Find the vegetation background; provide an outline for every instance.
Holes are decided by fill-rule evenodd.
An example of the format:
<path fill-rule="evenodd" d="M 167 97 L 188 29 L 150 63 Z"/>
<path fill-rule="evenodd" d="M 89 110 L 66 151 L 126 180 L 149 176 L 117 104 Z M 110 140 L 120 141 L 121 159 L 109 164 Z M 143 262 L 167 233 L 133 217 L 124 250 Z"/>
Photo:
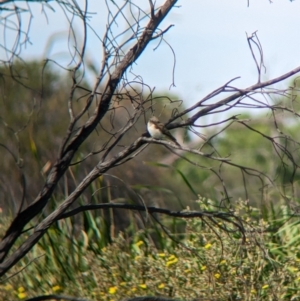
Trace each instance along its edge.
<path fill-rule="evenodd" d="M 185 121 L 192 117 L 191 110 L 179 97 L 168 92 L 157 93 L 146 91 L 144 82 L 124 83 L 112 93 L 109 107 L 91 133 L 82 141 L 46 203 L 22 228 L 15 242 L 8 250 L 4 247 L 0 248 L 1 258 L 0 298 L 4 300 L 30 300 L 39 295 L 56 300 L 66 295 L 89 300 L 118 300 L 142 295 L 163 296 L 187 300 L 300 300 L 299 203 L 299 80 L 297 76 L 282 90 L 266 90 L 255 88 L 243 93 L 233 105 L 220 106 L 220 112 L 212 111 L 219 119 L 212 123 L 209 115 L 203 116 L 199 132 L 196 123 L 170 128 L 183 146 L 182 150 L 174 149 L 169 142 L 146 140 L 147 146 L 140 152 L 132 154 L 120 164 L 111 165 L 107 172 L 100 172 L 68 209 L 49 224 L 43 235 L 20 260 L 11 265 L 7 273 L 4 265 L 6 256 L 17 253 L 38 230 L 39 225 L 64 203 L 99 162 L 115 157 L 141 137 L 147 140 L 146 123 L 154 111 L 163 122 L 176 118 Z M 70 98 L 73 105 L 74 115 L 83 117 L 76 121 L 76 130 L 70 131 L 70 142 L 84 128 L 97 108 L 103 105 L 102 98 L 107 88 L 103 82 L 95 91 L 89 80 L 83 77 L 77 82 L 81 69 L 62 70 L 48 61 L 25 61 L 16 55 L 12 61 L 3 63 L 0 68 L 0 159 L 0 236 L 5 239 L 22 213 L 32 205 L 43 190 L 54 168 L 63 161 L 61 147 L 70 127 Z M 226 85 L 219 92 L 240 93 L 239 89 Z M 206 105 L 202 100 L 201 110 L 217 104 L 217 99 Z M 138 119 L 127 129 L 128 119 L 138 114 Z M 97 94 L 98 99 L 89 105 L 91 93 Z M 108 72 L 118 67 L 119 61 L 113 61 Z M 79 208 L 77 214 L 67 214 Z M 98 204 L 110 205 L 103 209 Z M 250 108 L 258 109 L 254 115 Z M 254 94 L 257 89 L 261 99 Z M 92 66 L 86 65 L 94 73 Z"/>

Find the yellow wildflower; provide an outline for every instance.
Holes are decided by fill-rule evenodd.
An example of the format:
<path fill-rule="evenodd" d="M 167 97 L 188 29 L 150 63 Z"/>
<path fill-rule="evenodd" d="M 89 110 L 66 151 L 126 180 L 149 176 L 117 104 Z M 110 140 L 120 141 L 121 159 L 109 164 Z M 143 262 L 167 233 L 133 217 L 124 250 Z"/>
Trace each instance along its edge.
<path fill-rule="evenodd" d="M 171 261 L 175 259 L 177 257 L 175 255 L 171 255 L 170 257 L 169 255 L 168 261 Z"/>
<path fill-rule="evenodd" d="M 138 242 L 134 244 L 138 247 L 144 244 L 144 242 L 142 241 L 138 241 Z"/>
<path fill-rule="evenodd" d="M 158 253 L 158 256 L 161 257 L 165 257 L 166 256 L 165 253 Z"/>
<path fill-rule="evenodd" d="M 165 284 L 163 283 L 159 284 L 158 287 L 159 289 L 163 289 L 165 286 Z"/>
<path fill-rule="evenodd" d="M 117 287 L 115 286 L 111 287 L 110 287 L 108 291 L 110 295 L 111 294 L 115 294 L 117 290 Z"/>
<path fill-rule="evenodd" d="M 61 291 L 61 287 L 59 285 L 55 285 L 57 286 L 52 287 L 52 290 L 55 292 L 59 291 L 60 289 Z"/>
<path fill-rule="evenodd" d="M 21 293 L 25 292 L 25 288 L 21 286 L 21 287 L 18 288 L 18 292 Z"/>
<path fill-rule="evenodd" d="M 218 273 L 215 273 L 214 276 L 217 280 L 218 279 L 222 276 Z"/>
<path fill-rule="evenodd" d="M 168 267 L 172 265 L 177 263 L 178 261 L 178 259 L 176 257 L 172 260 L 170 260 L 166 262 L 166 266 Z"/>
<path fill-rule="evenodd" d="M 139 287 L 143 289 L 146 289 L 147 287 L 147 285 L 145 284 L 140 284 Z"/>
<path fill-rule="evenodd" d="M 262 289 L 266 289 L 269 288 L 269 285 L 265 284 L 267 285 L 262 286 Z"/>
<path fill-rule="evenodd" d="M 205 269 L 208 267 L 204 266 L 201 266 L 201 271 L 207 270 Z"/>
<path fill-rule="evenodd" d="M 18 298 L 21 299 L 25 299 L 27 296 L 28 295 L 24 292 L 20 292 L 19 294 L 18 292 Z"/>
<path fill-rule="evenodd" d="M 209 249 L 212 247 L 212 244 L 208 243 L 203 247 L 208 250 Z"/>

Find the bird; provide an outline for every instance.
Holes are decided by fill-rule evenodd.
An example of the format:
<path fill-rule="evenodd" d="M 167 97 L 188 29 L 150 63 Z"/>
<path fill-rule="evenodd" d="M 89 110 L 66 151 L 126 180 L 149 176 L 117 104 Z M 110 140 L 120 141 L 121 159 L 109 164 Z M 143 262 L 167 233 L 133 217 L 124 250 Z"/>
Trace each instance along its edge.
<path fill-rule="evenodd" d="M 166 137 L 173 141 L 177 146 L 181 147 L 181 146 L 164 125 L 164 124 L 159 121 L 157 117 L 153 116 L 148 120 L 147 127 L 148 132 L 152 138 L 157 139 L 157 140 L 162 139 Z"/>

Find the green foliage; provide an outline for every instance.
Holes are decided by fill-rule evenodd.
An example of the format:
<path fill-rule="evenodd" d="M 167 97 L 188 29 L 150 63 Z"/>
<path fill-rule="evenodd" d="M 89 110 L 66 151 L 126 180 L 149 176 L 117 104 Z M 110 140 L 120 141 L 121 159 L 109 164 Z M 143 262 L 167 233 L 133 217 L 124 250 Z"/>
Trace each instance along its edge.
<path fill-rule="evenodd" d="M 25 203 L 30 204 L 39 192 L 52 165 L 56 160 L 59 146 L 65 135 L 70 118 L 68 114 L 68 102 L 71 102 L 75 113 L 80 111 L 86 102 L 85 90 L 77 88 L 72 99 L 70 93 L 72 82 L 70 74 L 59 72 L 49 63 L 33 61 L 29 62 L 17 62 L 10 67 L 1 66 L 0 71 L 0 142 L 8 148 L 14 156 L 9 155 L 6 148 L 0 147 L 0 155 L 6 159 L 0 162 L 0 207 L 7 212 L 18 207 L 23 193 L 22 184 L 20 180 L 22 174 L 26 178 Z M 112 136 L 109 132 L 116 133 L 123 127 L 127 120 L 120 106 L 132 111 L 131 100 L 120 93 L 113 101 L 113 110 L 100 122 L 98 127 L 83 144 L 75 155 L 73 162 L 82 162 L 72 166 L 59 184 L 53 195 L 51 202 L 54 207 L 63 199 L 68 191 L 72 191 L 83 177 L 97 164 L 99 157 L 97 153 Z M 145 187 L 151 187 L 155 199 L 161 201 L 164 194 L 168 194 L 171 203 L 176 200 L 178 195 L 185 195 L 186 191 L 179 189 L 178 181 L 166 177 L 172 173 L 162 173 L 157 169 L 148 166 L 143 162 L 154 160 L 168 156 L 168 150 L 159 146 L 150 146 L 134 160 L 127 162 L 125 167 L 121 166 L 113 169 L 111 173 L 119 179 L 126 179 L 125 185 L 130 185 L 142 195 L 150 190 Z M 180 106 L 181 102 L 170 103 L 170 99 L 152 95 L 152 103 L 156 109 L 156 113 L 165 122 L 171 117 L 165 112 L 174 110 Z M 141 135 L 145 130 L 148 116 L 139 120 L 131 131 L 124 136 L 120 146 L 128 144 Z M 108 200 L 109 191 L 103 189 L 104 185 L 93 197 L 93 202 L 104 202 Z M 90 108 L 83 117 L 83 121 L 90 117 L 96 105 L 92 104 Z M 87 193 L 83 198 L 82 202 L 91 202 Z M 113 198 L 124 197 L 122 189 L 119 189 L 121 195 L 114 195 Z M 133 198 L 126 195 L 126 200 L 133 201 Z M 137 97 L 137 91 L 132 91 L 133 97 Z M 160 189 L 154 193 L 153 186 Z M 84 82 L 81 86 L 89 87 Z M 94 155 L 86 158 L 93 151 Z M 168 183 L 163 187 L 161 182 Z M 80 124 L 76 124 L 75 131 Z M 120 186 L 120 182 L 115 185 Z"/>
<path fill-rule="evenodd" d="M 9 68 L 4 66 L 0 68 L 0 103 L 1 107 L 0 116 L 0 142 L 7 148 L 1 147 L 0 152 L 1 157 L 6 159 L 0 161 L 0 168 L 2 172 L 0 176 L 1 183 L 0 190 L 2 194 L 1 200 L 6 199 L 5 203 L 0 203 L 4 210 L 8 210 L 15 206 L 20 206 L 16 200 L 20 200 L 22 195 L 21 174 L 25 175 L 26 181 L 26 185 L 31 188 L 26 190 L 25 201 L 30 202 L 42 185 L 44 180 L 43 176 L 47 170 L 43 171 L 44 166 L 49 165 L 57 150 L 58 140 L 58 136 L 62 136 L 66 129 L 68 120 L 66 102 L 67 97 L 66 90 L 68 86 L 68 81 L 66 77 L 57 73 L 47 65 L 41 62 L 32 61 L 27 63 L 23 62 L 16 62 Z M 8 208 L 7 204 L 11 204 L 11 208 Z M 13 156 L 8 153 L 8 148 Z M 65 110 L 59 109 L 64 107 L 66 108 Z"/>
<path fill-rule="evenodd" d="M 271 117 L 260 114 L 255 116 L 241 115 L 221 133 L 215 136 L 220 127 L 212 126 L 205 131 L 209 141 L 205 144 L 203 140 L 193 142 L 186 134 L 179 131 L 181 139 L 184 135 L 184 144 L 193 143 L 199 144 L 199 148 L 203 153 L 219 155 L 224 158 L 229 158 L 233 163 L 254 168 L 266 174 L 274 181 L 274 185 L 262 183 L 261 178 L 246 173 L 233 166 L 228 166 L 204 157 L 183 153 L 182 157 L 194 162 L 193 166 L 183 158 L 172 159 L 170 152 L 160 145 L 150 145 L 136 158 L 110 171 L 115 176 L 120 179 L 126 179 L 126 184 L 147 200 L 150 191 L 153 199 L 171 206 L 180 202 L 180 208 L 193 204 L 194 197 L 200 194 L 215 200 L 226 198 L 223 190 L 225 186 L 231 199 L 246 198 L 260 207 L 274 200 L 282 200 L 282 195 L 289 197 L 298 195 L 299 172 L 287 157 L 267 139 L 263 136 L 275 136 L 278 131 Z M 1 76 L 0 85 L 1 111 L 0 140 L 17 158 L 16 163 L 4 148 L 0 148 L 0 154 L 7 159 L 0 162 L 1 173 L 0 178 L 0 200 L 7 200 L 4 204 L 0 203 L 4 210 L 10 210 L 6 204 L 12 204 L 17 207 L 16 201 L 22 198 L 22 186 L 20 182 L 20 173 L 25 174 L 27 187 L 25 193 L 26 202 L 30 203 L 36 196 L 43 184 L 48 171 L 57 156 L 58 147 L 65 134 L 69 119 L 67 105 L 71 83 L 70 75 L 57 73 L 50 65 L 40 62 L 16 62 L 13 66 L 14 79 L 10 78 L 11 71 L 3 66 L 0 70 Z M 131 100 L 120 94 L 113 100 L 114 111 L 101 121 L 98 128 L 79 149 L 72 162 L 84 161 L 80 164 L 72 166 L 53 196 L 53 200 L 63 199 L 66 191 L 71 191 L 76 186 L 78 179 L 82 179 L 97 162 L 97 154 L 109 137 L 108 131 L 118 132 L 126 121 L 119 105 L 131 111 Z M 177 112 L 181 108 L 181 101 L 171 102 L 169 98 L 152 96 L 151 104 L 162 121 L 167 121 L 171 111 Z M 296 137 L 300 126 L 293 121 L 293 114 L 281 116 L 278 112 L 277 127 L 292 137 Z M 138 121 L 133 129 L 126 134 L 119 146 L 128 144 L 145 131 L 146 116 Z M 83 90 L 77 89 L 72 101 L 75 112 L 79 111 L 86 100 Z M 286 146 L 297 164 L 299 160 L 297 150 L 298 146 L 288 140 L 281 139 L 280 143 Z M 93 198 L 94 202 L 107 201 L 107 191 L 100 189 Z M 297 110 L 297 82 L 295 81 L 294 109 Z M 88 118 L 94 109 L 93 105 L 83 118 Z M 161 166 L 146 163 L 154 161 L 164 162 Z M 241 121 L 246 121 L 255 131 L 248 129 Z M 89 195 L 83 196 L 83 202 L 90 202 Z M 132 91 L 132 97 L 138 97 L 138 91 Z M 126 200 L 133 202 L 133 198 L 126 195 Z M 112 198 L 125 197 L 120 193 Z M 96 154 L 84 160 L 92 152 Z M 5 183 L 11 183 L 10 188 Z M 276 100 L 280 105 L 280 99 Z M 215 174 L 221 174 L 221 178 Z M 112 130 L 112 119 L 114 126 Z"/>
<path fill-rule="evenodd" d="M 84 297 L 94 300 L 119 300 L 126 297 L 145 295 L 164 295 L 186 300 L 203 297 L 218 300 L 295 300 L 300 297 L 300 261 L 299 244 L 300 226 L 298 221 L 290 217 L 290 210 L 285 206 L 274 208 L 268 219 L 256 218 L 261 214 L 259 210 L 240 200 L 234 210 L 245 221 L 246 241 L 242 240 L 240 235 L 225 232 L 222 228 L 226 227 L 230 231 L 230 224 L 220 221 L 215 221 L 220 227 L 212 227 L 208 220 L 191 219 L 185 221 L 185 232 L 171 232 L 167 235 L 160 230 L 164 244 L 162 249 L 157 249 L 148 235 L 149 229 L 137 231 L 132 238 L 124 232 L 114 238 L 111 244 L 107 244 L 106 234 L 92 215 L 87 215 L 90 224 L 99 225 L 91 231 L 76 230 L 76 225 L 72 219 L 61 221 L 54 225 L 26 258 L 14 267 L 11 273 L 23 270 L 0 284 L 0 297 L 4 300 L 17 299 L 44 294 L 58 293 Z M 214 202 L 201 197 L 197 202 L 201 210 L 215 210 Z M 162 218 L 161 223 L 172 225 L 175 220 Z"/>
<path fill-rule="evenodd" d="M 60 293 L 86 297 L 93 300 L 114 300 L 137 295 L 164 295 L 186 299 L 201 297 L 225 300 L 287 300 L 300 298 L 300 258 L 299 245 L 300 231 L 298 219 L 290 218 L 291 209 L 280 205 L 283 200 L 290 201 L 289 193 L 298 186 L 299 174 L 285 156 L 275 161 L 276 150 L 270 141 L 263 136 L 274 136 L 274 128 L 269 119 L 258 116 L 246 124 L 254 128 L 245 133 L 245 126 L 241 121 L 250 116 L 241 116 L 221 134 L 214 137 L 215 128 L 210 129 L 207 137 L 213 137 L 207 144 L 201 141 L 199 149 L 205 153 L 217 153 L 224 157 L 231 155 L 235 163 L 257 168 L 274 179 L 276 186 L 260 192 L 261 183 L 258 177 L 243 178 L 243 174 L 234 167 L 224 165 L 206 158 L 185 154 L 171 164 L 152 162 L 168 156 L 169 152 L 161 146 L 151 145 L 137 158 L 113 170 L 114 175 L 106 175 L 96 180 L 80 198 L 79 203 L 83 205 L 89 203 L 124 202 L 132 204 L 160 204 L 167 208 L 194 208 L 204 210 L 221 210 L 219 200 L 225 198 L 222 187 L 223 183 L 234 198 L 229 208 L 245 221 L 246 241 L 241 240 L 243 236 L 228 224 L 215 219 L 185 220 L 166 218 L 159 219 L 165 227 L 145 216 L 116 210 L 85 212 L 75 217 L 57 222 L 22 261 L 10 272 L 18 274 L 0 283 L 0 299 L 6 300 L 41 294 Z M 16 64 L 14 74 L 22 83 L 3 77 L 0 86 L 2 103 L 0 137 L 18 158 L 18 162 L 8 159 L 1 162 L 1 183 L 0 196 L 7 203 L 1 204 L 9 220 L 13 214 L 7 205 L 10 194 L 12 200 L 20 199 L 21 192 L 18 186 L 20 169 L 27 177 L 26 201 L 30 202 L 42 185 L 47 171 L 58 151 L 52 147 L 59 144 L 67 127 L 69 117 L 66 112 L 67 86 L 71 84 L 70 80 L 35 61 L 27 65 Z M 69 193 L 97 162 L 95 155 L 81 164 L 73 165 L 58 186 L 43 214 L 53 210 Z M 92 151 L 98 151 L 108 135 L 102 128 L 110 128 L 109 115 L 80 149 L 74 161 L 79 161 Z M 277 124 L 293 137 L 299 132 L 299 125 L 282 119 Z M 140 119 L 134 130 L 124 137 L 126 143 L 145 132 L 145 123 Z M 298 163 L 297 145 L 281 138 Z M 124 123 L 124 118 L 118 113 L 114 113 L 116 132 Z M 0 236 L 8 225 L 7 218 L 0 217 Z M 17 242 L 17 246 L 34 230 L 27 230 Z M 224 184 L 212 170 L 221 170 Z M 84 101 L 84 96 L 78 91 L 77 99 Z M 78 100 L 74 106 L 78 111 L 82 105 Z M 160 99 L 164 120 L 164 99 Z M 247 194 L 247 201 L 243 202 L 238 198 Z M 199 194 L 206 196 L 195 202 Z M 122 99 L 125 108 L 129 99 Z M 195 161 L 193 166 L 184 159 Z M 118 106 L 120 100 L 116 99 L 114 105 Z M 7 183 L 12 183 L 9 192 Z M 147 223 L 139 223 L 139 218 Z M 4 68 L 1 74 L 9 71 Z M 27 82 L 27 77 L 34 80 Z M 24 85 L 32 87 L 23 89 Z"/>
<path fill-rule="evenodd" d="M 294 196 L 298 197 L 300 192 L 299 185 L 300 174 L 297 167 L 300 163 L 297 140 L 299 129 L 299 123 L 294 123 L 295 119 L 293 114 L 279 114 L 275 117 L 276 125 L 272 116 L 266 116 L 261 113 L 251 116 L 239 115 L 231 124 L 224 126 L 225 130 L 216 136 L 216 132 L 221 128 L 211 127 L 207 135 L 210 140 L 199 147 L 204 154 L 211 154 L 229 159 L 232 166 L 203 157 L 199 160 L 198 156 L 191 154 L 183 155 L 195 164 L 191 165 L 183 159 L 176 160 L 176 167 L 182 172 L 193 187 L 200 193 L 216 200 L 222 198 L 223 186 L 225 186 L 231 199 L 248 199 L 257 206 L 262 206 L 275 200 L 280 201 L 283 195 L 289 197 Z M 247 167 L 252 169 L 247 171 L 243 168 L 238 168 L 237 166 Z M 217 172 L 220 177 L 216 176 Z M 291 137 L 295 140 L 289 139 Z"/>

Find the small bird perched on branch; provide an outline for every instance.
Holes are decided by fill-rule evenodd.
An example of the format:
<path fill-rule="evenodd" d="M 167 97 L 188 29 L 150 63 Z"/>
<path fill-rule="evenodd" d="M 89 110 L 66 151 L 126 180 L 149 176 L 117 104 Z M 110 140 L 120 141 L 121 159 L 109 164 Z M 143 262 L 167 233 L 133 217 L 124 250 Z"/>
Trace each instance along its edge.
<path fill-rule="evenodd" d="M 155 139 L 162 139 L 166 137 L 173 141 L 177 146 L 181 147 L 180 145 L 175 138 L 176 137 L 173 137 L 169 131 L 164 125 L 164 124 L 159 121 L 156 116 L 152 116 L 149 120 L 147 124 L 147 129 L 151 137 Z"/>

